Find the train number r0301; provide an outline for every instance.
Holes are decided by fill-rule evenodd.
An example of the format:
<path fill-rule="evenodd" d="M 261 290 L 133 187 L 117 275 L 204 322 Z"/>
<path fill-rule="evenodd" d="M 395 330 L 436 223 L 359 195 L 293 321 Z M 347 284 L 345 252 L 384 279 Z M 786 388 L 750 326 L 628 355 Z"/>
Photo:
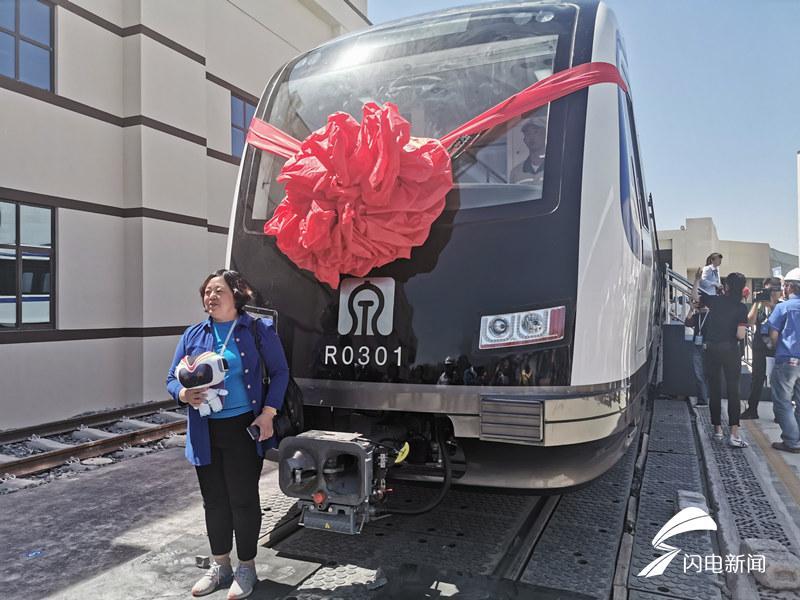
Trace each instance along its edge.
<path fill-rule="evenodd" d="M 371 365 L 384 366 L 391 363 L 401 366 L 402 354 L 402 348 L 398 346 L 395 349 L 391 350 L 384 346 L 378 346 L 373 348 L 368 346 L 348 346 L 340 347 L 332 345 L 326 345 L 324 349 L 324 357 L 323 361 L 324 365 L 355 365 L 364 366 Z"/>

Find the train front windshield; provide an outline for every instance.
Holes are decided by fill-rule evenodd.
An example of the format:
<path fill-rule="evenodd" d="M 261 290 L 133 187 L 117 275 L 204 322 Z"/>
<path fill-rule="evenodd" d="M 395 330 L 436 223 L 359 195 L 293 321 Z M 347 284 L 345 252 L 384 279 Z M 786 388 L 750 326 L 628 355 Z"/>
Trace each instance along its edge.
<path fill-rule="evenodd" d="M 359 119 L 365 102 L 394 102 L 411 125 L 412 136 L 438 138 L 504 99 L 553 73 L 560 31 L 569 31 L 572 10 L 529 9 L 468 14 L 370 32 L 329 44 L 307 54 L 284 71 L 272 92 L 264 119 L 300 140 L 325 124 L 328 116 L 341 110 Z M 541 199 L 547 128 L 547 107 L 490 132 L 454 162 L 455 193 L 449 196 L 448 209 L 473 207 Z M 285 159 L 264 154 L 260 160 L 257 186 L 249 207 L 248 221 L 255 230 L 268 219 L 283 196 L 283 186 L 272 184 Z M 476 186 L 493 186 L 491 195 L 475 191 Z"/>

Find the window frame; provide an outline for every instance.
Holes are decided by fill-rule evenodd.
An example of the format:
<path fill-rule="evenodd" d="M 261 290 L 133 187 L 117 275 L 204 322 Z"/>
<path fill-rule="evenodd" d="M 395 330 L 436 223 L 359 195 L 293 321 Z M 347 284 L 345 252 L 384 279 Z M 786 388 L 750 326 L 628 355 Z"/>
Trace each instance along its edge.
<path fill-rule="evenodd" d="M 243 124 L 235 124 L 233 121 L 233 111 L 231 106 L 231 116 L 230 120 L 231 132 L 231 155 L 240 159 L 244 154 L 246 147 L 246 141 L 244 141 L 241 151 L 237 154 L 234 145 L 234 129 L 243 133 L 243 139 L 246 139 L 247 133 L 249 129 L 249 123 L 245 122 Z M 252 112 L 255 116 L 257 105 L 252 103 L 241 95 L 231 91 L 231 105 L 232 105 L 233 98 L 243 103 L 243 119 L 246 121 L 247 107 L 252 107 Z"/>
<path fill-rule="evenodd" d="M 15 326 L 9 327 L 0 327 L 0 339 L 4 332 L 13 332 L 33 330 L 56 330 L 56 284 L 57 270 L 55 249 L 56 245 L 56 230 L 57 208 L 33 203 L 10 200 L 0 196 L 0 201 L 15 206 L 15 244 L 0 243 L 0 249 L 13 250 L 15 254 L 15 275 L 16 297 Z M 50 263 L 49 321 L 45 323 L 23 323 L 22 318 L 22 297 L 23 251 L 34 252 L 41 255 L 47 255 Z M 45 209 L 50 210 L 50 247 L 25 245 L 21 243 L 21 206 Z"/>
<path fill-rule="evenodd" d="M 50 45 L 48 46 L 38 41 L 23 35 L 20 28 L 21 12 L 21 0 L 14 0 L 15 13 L 14 32 L 0 26 L 0 32 L 14 38 L 14 77 L 0 74 L 0 77 L 13 80 L 17 82 L 53 93 L 55 92 L 55 4 L 49 0 L 35 0 L 49 8 L 49 29 Z M 49 56 L 49 80 L 47 88 L 42 88 L 36 85 L 20 79 L 20 45 L 21 41 L 35 46 L 48 52 Z"/>

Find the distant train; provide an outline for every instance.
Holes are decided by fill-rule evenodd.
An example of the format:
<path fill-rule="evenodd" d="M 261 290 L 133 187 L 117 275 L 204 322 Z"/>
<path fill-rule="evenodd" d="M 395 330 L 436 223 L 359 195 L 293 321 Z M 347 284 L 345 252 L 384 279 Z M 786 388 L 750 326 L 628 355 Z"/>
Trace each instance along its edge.
<path fill-rule="evenodd" d="M 394 22 L 331 41 L 294 59 L 271 77 L 255 115 L 301 140 L 325 124 L 328 115 L 341 110 L 359 118 L 364 101 L 393 102 L 412 124 L 412 135 L 436 138 L 539 80 L 586 63 L 609 63 L 617 68 L 625 85 L 605 83 L 576 91 L 483 134 L 452 162 L 455 185 L 426 242 L 411 253 L 360 278 L 345 276 L 335 291 L 289 261 L 262 230 L 284 194 L 275 179 L 285 160 L 249 146 L 244 152 L 231 220 L 226 261 L 256 286 L 260 303 L 272 312 L 305 405 L 305 429 L 320 432 L 286 439 L 281 447 L 281 485 L 285 492 L 325 509 L 345 487 L 352 502 L 381 500 L 368 463 L 384 447 L 382 476 L 438 481 L 444 469 L 449 483 L 554 491 L 585 484 L 613 466 L 636 436 L 657 350 L 660 285 L 654 253 L 656 233 L 643 179 L 623 43 L 614 15 L 603 2 L 506 2 L 454 9 Z M 350 473 L 359 485 L 335 487 Z"/>

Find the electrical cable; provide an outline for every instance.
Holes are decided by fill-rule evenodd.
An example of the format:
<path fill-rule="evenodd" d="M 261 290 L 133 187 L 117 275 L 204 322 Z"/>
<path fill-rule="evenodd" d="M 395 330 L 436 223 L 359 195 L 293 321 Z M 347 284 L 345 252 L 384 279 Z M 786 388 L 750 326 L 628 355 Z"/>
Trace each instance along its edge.
<path fill-rule="evenodd" d="M 437 427 L 437 440 L 442 456 L 444 475 L 442 486 L 437 495 L 427 504 L 420 507 L 413 508 L 384 506 L 379 513 L 390 513 L 406 515 L 419 515 L 434 509 L 442 502 L 452 483 L 452 474 L 450 458 L 441 429 Z"/>

